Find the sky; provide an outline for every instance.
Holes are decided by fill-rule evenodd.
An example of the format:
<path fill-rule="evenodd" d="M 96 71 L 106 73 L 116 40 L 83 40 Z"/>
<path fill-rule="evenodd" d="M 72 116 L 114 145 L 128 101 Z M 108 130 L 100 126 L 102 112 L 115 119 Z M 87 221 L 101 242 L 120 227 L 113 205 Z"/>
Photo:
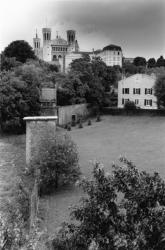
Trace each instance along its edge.
<path fill-rule="evenodd" d="M 37 30 L 39 37 L 42 38 L 42 28 L 46 26 L 52 28 L 52 38 L 56 38 L 56 31 L 62 37 L 66 39 L 66 29 L 76 29 L 76 35 L 81 51 L 90 51 L 93 49 L 102 49 L 105 45 L 114 44 L 121 46 L 125 57 L 131 57 L 142 56 L 146 58 L 155 57 L 156 59 L 161 55 L 165 56 L 165 0 L 79 0 L 9 0 L 0 0 L 0 52 L 3 51 L 6 46 L 15 40 L 25 40 L 33 47 L 33 38 Z"/>

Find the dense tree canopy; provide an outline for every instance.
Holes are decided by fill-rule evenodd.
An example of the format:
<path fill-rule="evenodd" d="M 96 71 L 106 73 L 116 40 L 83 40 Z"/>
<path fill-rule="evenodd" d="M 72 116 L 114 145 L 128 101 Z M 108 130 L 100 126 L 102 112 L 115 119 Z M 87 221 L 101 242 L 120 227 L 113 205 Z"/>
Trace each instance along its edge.
<path fill-rule="evenodd" d="M 20 62 L 25 63 L 27 59 L 35 59 L 35 55 L 33 50 L 32 48 L 26 41 L 22 40 L 18 40 L 10 43 L 5 49 L 3 53 L 5 57 L 12 58 L 14 57 L 16 60 Z"/>
<path fill-rule="evenodd" d="M 148 68 L 152 68 L 156 66 L 156 62 L 155 58 L 150 58 L 147 63 Z"/>
<path fill-rule="evenodd" d="M 61 90 L 59 87 L 58 95 L 59 103 L 69 104 L 69 102 L 74 103 L 87 102 L 97 106 L 102 107 L 107 99 L 104 94 L 107 92 L 111 92 L 114 86 L 117 86 L 117 82 L 121 77 L 121 71 L 120 67 L 109 67 L 99 58 L 94 58 L 90 60 L 89 56 L 85 55 L 83 58 L 77 59 L 72 62 L 70 66 L 70 72 L 68 73 L 67 80 L 63 81 L 66 83 L 62 84 Z M 77 79 L 73 85 L 72 81 L 73 79 L 73 75 Z M 76 81 L 79 87 L 75 89 Z M 71 84 L 69 86 L 69 79 Z M 69 89 L 70 98 L 68 94 Z M 74 98 L 76 94 L 77 98 Z"/>
<path fill-rule="evenodd" d="M 156 250 L 165 249 L 165 183 L 158 173 L 150 174 L 144 171 L 140 171 L 135 167 L 133 163 L 124 158 L 121 158 L 121 165 L 113 165 L 113 173 L 111 174 L 105 172 L 102 164 L 96 163 L 93 174 L 93 179 L 89 180 L 84 179 L 81 183 L 81 186 L 86 194 L 81 203 L 81 205 L 74 207 L 72 214 L 72 218 L 77 220 L 77 223 L 64 224 L 59 233 L 52 243 L 54 249 L 58 250 L 62 249 L 75 250 L 79 249 L 116 250 Z"/>
<path fill-rule="evenodd" d="M 164 60 L 163 56 L 161 56 L 157 59 L 156 66 L 158 67 L 165 66 L 165 58 Z"/>
<path fill-rule="evenodd" d="M 16 61 L 16 58 L 15 57 L 11 57 L 9 58 L 5 56 L 4 57 L 4 53 L 2 53 L 1 58 L 1 66 L 0 64 L 1 69 L 0 70 L 2 71 L 6 71 L 11 70 L 11 69 L 20 65 L 21 65 L 21 62 Z"/>
<path fill-rule="evenodd" d="M 1 106 L 0 115 L 1 119 L 0 120 L 0 125 L 3 131 L 9 132 L 16 132 L 20 131 L 21 132 L 24 128 L 23 117 L 27 116 L 38 115 L 40 114 L 40 92 L 42 85 L 47 84 L 52 84 L 54 87 L 55 81 L 56 83 L 55 76 L 56 72 L 50 68 L 48 64 L 41 61 L 33 61 L 33 60 L 14 68 L 7 72 L 3 71 L 1 74 L 0 83 L 0 108 Z"/>
<path fill-rule="evenodd" d="M 157 98 L 157 102 L 158 108 L 165 108 L 165 74 L 163 75 L 158 76 L 156 82 L 155 81 L 154 91 L 155 95 Z"/>
<path fill-rule="evenodd" d="M 133 64 L 136 66 L 145 66 L 146 64 L 146 59 L 143 57 L 138 57 L 134 58 Z"/>

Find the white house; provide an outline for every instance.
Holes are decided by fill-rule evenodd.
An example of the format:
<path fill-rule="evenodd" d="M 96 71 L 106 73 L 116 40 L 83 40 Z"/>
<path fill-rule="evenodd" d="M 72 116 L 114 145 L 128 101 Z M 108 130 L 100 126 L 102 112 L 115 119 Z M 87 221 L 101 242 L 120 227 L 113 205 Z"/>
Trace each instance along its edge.
<path fill-rule="evenodd" d="M 101 50 L 93 51 L 93 56 L 92 54 L 90 55 L 91 57 L 95 56 L 100 57 L 107 66 L 111 66 L 120 65 L 118 66 L 122 67 L 122 60 L 123 56 L 121 47 L 113 44 L 109 44 L 111 45 L 106 46 Z"/>
<path fill-rule="evenodd" d="M 129 77 L 123 79 L 118 82 L 118 108 L 123 108 L 125 103 L 128 101 L 133 101 L 136 105 L 138 107 L 144 109 L 157 109 L 157 100 L 155 96 L 154 95 L 154 91 L 153 87 L 155 83 L 156 77 L 154 74 L 150 75 L 144 74 L 136 74 Z"/>

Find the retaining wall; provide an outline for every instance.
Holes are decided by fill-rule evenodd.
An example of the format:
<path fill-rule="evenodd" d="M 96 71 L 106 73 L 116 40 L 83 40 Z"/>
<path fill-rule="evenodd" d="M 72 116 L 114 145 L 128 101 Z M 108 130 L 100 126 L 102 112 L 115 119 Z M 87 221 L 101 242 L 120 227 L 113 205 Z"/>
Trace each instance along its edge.
<path fill-rule="evenodd" d="M 91 114 L 91 110 L 88 108 L 88 104 L 77 104 L 75 105 L 63 106 L 59 106 L 58 109 L 57 113 L 58 117 L 58 125 L 61 125 L 59 126 L 65 125 L 71 122 L 72 120 L 72 116 L 76 116 L 75 117 L 76 122 L 80 116 L 84 118 L 89 116 Z"/>

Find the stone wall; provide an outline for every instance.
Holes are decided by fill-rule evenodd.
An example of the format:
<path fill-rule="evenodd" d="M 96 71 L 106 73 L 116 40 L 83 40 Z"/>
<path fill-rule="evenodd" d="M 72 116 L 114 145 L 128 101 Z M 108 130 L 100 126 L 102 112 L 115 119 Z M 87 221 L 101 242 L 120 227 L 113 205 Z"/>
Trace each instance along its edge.
<path fill-rule="evenodd" d="M 40 156 L 40 146 L 50 142 L 50 141 L 54 139 L 56 132 L 56 125 L 57 117 L 55 116 L 40 116 L 38 117 L 25 117 L 24 119 L 26 122 L 26 162 L 27 166 L 30 166 L 30 163 L 34 160 L 39 158 Z M 39 206 L 38 187 L 38 182 L 39 170 L 35 171 L 35 175 L 34 186 L 32 187 L 32 191 L 30 197 L 30 232 L 33 232 L 33 228 L 37 222 L 37 218 Z"/>
<path fill-rule="evenodd" d="M 27 165 L 30 164 L 31 161 L 36 159 L 39 155 L 39 151 L 40 145 L 44 143 L 46 141 L 52 140 L 54 137 L 56 133 L 56 125 L 57 117 L 55 116 L 42 116 L 38 117 L 27 117 L 23 119 L 26 121 L 26 161 Z"/>
<path fill-rule="evenodd" d="M 62 106 L 58 107 L 58 113 L 57 111 L 58 119 L 58 125 L 63 126 L 61 125 L 66 125 L 66 124 L 71 122 L 72 120 L 72 116 L 75 116 L 76 121 L 77 120 L 79 116 L 85 117 L 89 116 L 91 112 L 90 113 L 90 109 L 86 108 L 88 107 L 88 104 L 75 104 L 77 105 Z"/>

